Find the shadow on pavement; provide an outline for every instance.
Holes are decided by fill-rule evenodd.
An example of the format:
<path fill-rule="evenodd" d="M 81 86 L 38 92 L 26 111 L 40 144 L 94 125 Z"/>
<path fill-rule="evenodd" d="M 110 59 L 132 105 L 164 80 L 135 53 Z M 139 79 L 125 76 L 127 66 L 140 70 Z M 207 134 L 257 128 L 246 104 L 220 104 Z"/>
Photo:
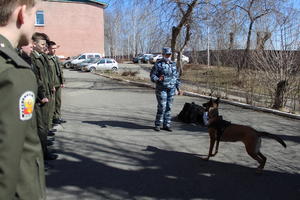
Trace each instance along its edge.
<path fill-rule="evenodd" d="M 82 123 L 84 123 L 96 125 L 101 126 L 99 127 L 105 128 L 107 126 L 118 127 L 132 129 L 153 129 L 153 126 L 149 126 L 141 125 L 136 123 L 123 121 L 82 121 Z"/>
<path fill-rule="evenodd" d="M 108 126 L 124 128 L 129 129 L 153 129 L 154 126 L 148 126 L 135 123 L 131 122 L 123 121 L 118 121 L 114 120 L 116 121 L 82 121 L 82 123 L 97 125 L 103 128 L 105 128 Z M 207 133 L 207 128 L 199 125 L 188 124 L 184 123 L 178 122 L 176 126 L 176 128 L 173 128 L 175 132 L 176 129 L 186 131 L 190 133 L 191 132 L 203 133 L 203 132 Z"/>
<path fill-rule="evenodd" d="M 55 169 L 49 172 L 47 179 L 47 184 L 48 188 L 60 190 L 65 186 L 74 186 L 79 188 L 83 191 L 95 194 L 100 199 L 137 199 L 141 197 L 147 197 L 157 199 L 194 199 L 198 198 L 211 199 L 273 199 L 290 199 L 299 199 L 300 191 L 299 174 L 291 174 L 272 171 L 266 171 L 261 175 L 255 174 L 255 169 L 234 164 L 214 161 L 204 161 L 198 155 L 180 152 L 164 150 L 151 146 L 149 146 L 139 154 L 146 154 L 147 157 L 143 159 L 136 154 L 134 162 L 139 164 L 139 168 L 135 170 L 127 170 L 110 166 L 106 163 L 72 152 L 62 152 L 73 160 L 57 160 L 53 162 Z M 123 153 L 121 148 L 118 154 L 132 158 L 126 151 Z M 77 191 L 66 191 L 73 194 Z"/>
<path fill-rule="evenodd" d="M 277 135 L 280 137 L 285 141 L 289 141 L 297 143 L 300 143 L 300 136 L 296 136 L 282 135 Z"/>
<path fill-rule="evenodd" d="M 196 123 L 185 123 L 180 121 L 177 117 L 176 115 L 176 117 L 172 117 L 172 122 L 174 122 L 178 124 L 179 129 L 190 132 L 204 132 L 208 134 L 208 130 L 207 127 L 205 127 L 199 123 L 195 124 Z"/>

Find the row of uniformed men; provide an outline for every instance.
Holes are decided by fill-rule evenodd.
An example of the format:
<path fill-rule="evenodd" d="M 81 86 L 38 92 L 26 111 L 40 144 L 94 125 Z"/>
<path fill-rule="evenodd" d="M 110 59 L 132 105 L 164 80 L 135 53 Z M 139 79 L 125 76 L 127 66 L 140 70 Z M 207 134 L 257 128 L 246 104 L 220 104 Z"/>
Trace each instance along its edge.
<path fill-rule="evenodd" d="M 32 42 L 25 46 L 23 46 L 19 49 L 19 53 L 22 58 L 31 66 L 37 80 L 38 86 L 37 101 L 35 105 L 35 108 L 37 116 L 37 120 L 38 134 L 41 142 L 44 158 L 44 160 L 52 160 L 57 159 L 58 155 L 51 152 L 47 147 L 53 145 L 54 138 L 56 130 L 52 128 L 54 124 L 59 124 L 67 122 L 61 118 L 61 90 L 64 86 L 64 82 L 63 73 L 60 62 L 58 58 L 55 54 L 57 47 L 56 43 L 50 40 L 48 36 L 44 33 L 35 32 L 32 37 Z"/>

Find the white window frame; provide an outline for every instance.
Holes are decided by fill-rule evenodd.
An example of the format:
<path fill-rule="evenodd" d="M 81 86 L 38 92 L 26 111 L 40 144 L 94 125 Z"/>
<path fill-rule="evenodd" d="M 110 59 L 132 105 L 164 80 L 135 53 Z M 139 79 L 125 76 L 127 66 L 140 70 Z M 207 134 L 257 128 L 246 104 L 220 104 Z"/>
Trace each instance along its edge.
<path fill-rule="evenodd" d="M 37 10 L 35 16 L 35 26 L 45 26 L 45 17 L 44 12 L 43 10 Z M 43 16 L 43 21 L 44 23 L 42 24 L 38 24 L 37 22 L 37 18 L 38 14 Z"/>

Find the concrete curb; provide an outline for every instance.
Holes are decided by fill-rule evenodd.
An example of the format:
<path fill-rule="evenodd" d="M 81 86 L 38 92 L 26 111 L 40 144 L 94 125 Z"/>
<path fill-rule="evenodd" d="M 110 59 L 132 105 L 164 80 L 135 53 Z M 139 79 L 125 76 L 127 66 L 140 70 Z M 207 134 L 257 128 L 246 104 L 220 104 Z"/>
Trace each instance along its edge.
<path fill-rule="evenodd" d="M 300 120 L 300 115 L 293 114 L 284 112 L 278 110 L 270 109 L 271 108 L 258 107 L 251 105 L 243 103 L 232 101 L 224 99 L 220 99 L 221 102 L 232 105 L 241 107 L 246 109 L 250 109 L 263 112 L 270 113 L 277 115 L 294 119 Z M 99 73 L 94 73 L 96 74 L 106 78 L 110 78 L 110 79 L 124 82 L 132 84 L 138 86 L 142 87 L 146 87 L 150 88 L 155 89 L 155 88 L 154 84 L 152 84 L 141 82 L 133 81 L 120 78 L 117 78 L 109 76 Z M 209 99 L 212 97 L 210 96 L 203 95 L 196 93 L 187 91 L 183 91 L 183 95 L 187 96 L 205 98 L 205 99 Z"/>

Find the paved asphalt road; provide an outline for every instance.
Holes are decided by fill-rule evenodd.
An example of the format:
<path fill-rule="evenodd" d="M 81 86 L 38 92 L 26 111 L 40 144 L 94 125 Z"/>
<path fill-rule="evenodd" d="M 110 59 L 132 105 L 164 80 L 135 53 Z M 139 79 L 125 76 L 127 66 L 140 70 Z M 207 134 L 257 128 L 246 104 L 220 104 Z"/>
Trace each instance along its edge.
<path fill-rule="evenodd" d="M 139 87 L 111 80 L 89 73 L 84 73 L 66 70 L 65 74 L 67 81 L 66 87 L 63 92 L 63 117 L 68 121 L 57 135 L 54 147 L 59 154 L 59 160 L 49 162 L 53 168 L 47 172 L 47 188 L 48 200 L 99 200 L 103 199 L 122 200 L 178 199 L 186 200 L 205 199 L 278 200 L 300 200 L 300 121 L 223 104 L 220 105 L 220 112 L 224 118 L 235 123 L 250 125 L 256 129 L 278 134 L 285 139 L 288 147 L 284 149 L 280 144 L 273 140 L 263 139 L 262 151 L 268 158 L 263 175 L 255 175 L 256 162 L 246 154 L 243 143 L 220 143 L 219 153 L 208 162 L 200 159 L 208 153 L 209 140 L 206 128 L 175 122 L 173 124 L 173 133 L 162 131 L 157 133 L 152 130 L 156 109 L 156 100 L 152 89 Z M 173 116 L 177 115 L 185 102 L 194 102 L 201 104 L 207 100 L 182 96 L 176 96 L 173 108 Z"/>

